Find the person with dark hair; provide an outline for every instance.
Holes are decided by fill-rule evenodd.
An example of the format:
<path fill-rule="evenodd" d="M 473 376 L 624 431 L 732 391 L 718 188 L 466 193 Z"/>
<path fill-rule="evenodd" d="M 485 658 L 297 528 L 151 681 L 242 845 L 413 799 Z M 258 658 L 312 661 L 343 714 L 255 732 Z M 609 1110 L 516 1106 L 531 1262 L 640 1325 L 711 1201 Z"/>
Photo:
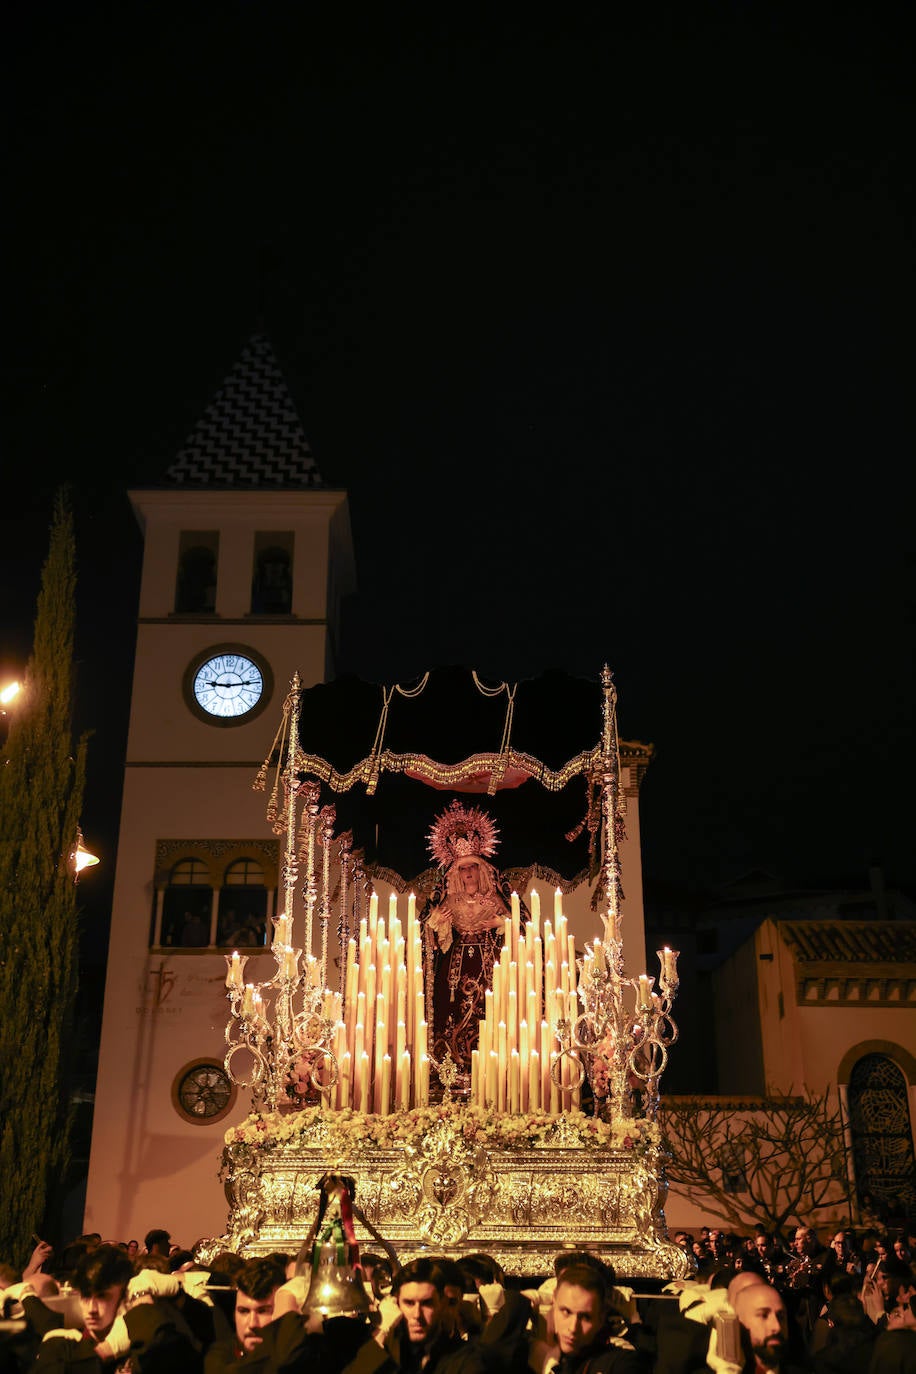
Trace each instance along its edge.
<path fill-rule="evenodd" d="M 445 1310 L 443 1314 L 443 1322 L 464 1339 L 479 1335 L 485 1323 L 487 1313 L 476 1300 L 468 1300 L 464 1297 L 468 1287 L 463 1266 L 451 1257 L 435 1256 L 435 1262 L 442 1271 L 444 1276 L 443 1293 L 445 1300 Z"/>
<path fill-rule="evenodd" d="M 894 1309 L 890 1314 L 887 1327 L 876 1336 L 868 1374 L 912 1374 L 916 1369 L 916 1296 L 912 1296 L 906 1304 Z"/>
<path fill-rule="evenodd" d="M 360 1257 L 360 1262 L 364 1283 L 376 1302 L 391 1292 L 394 1275 L 394 1266 L 388 1256 L 370 1252 L 362 1251 Z"/>
<path fill-rule="evenodd" d="M 391 1292 L 397 1315 L 389 1326 L 384 1310 L 391 1300 L 382 1300 L 382 1324 L 375 1336 L 366 1341 L 342 1374 L 432 1374 L 522 1374 L 528 1368 L 528 1329 L 532 1310 L 530 1302 L 520 1292 L 507 1292 L 502 1308 L 487 1323 L 479 1337 L 464 1340 L 448 1319 L 448 1301 L 445 1296 L 446 1274 L 437 1259 L 422 1257 L 409 1261 L 396 1272 Z"/>
<path fill-rule="evenodd" d="M 235 1275 L 234 1335 L 230 1338 L 214 1341 L 207 1352 L 204 1366 L 207 1374 L 233 1367 L 236 1361 L 259 1350 L 263 1339 L 263 1331 L 274 1319 L 274 1303 L 276 1292 L 286 1280 L 285 1267 L 274 1257 L 252 1259 L 244 1262 Z"/>
<path fill-rule="evenodd" d="M 880 1332 L 887 1327 L 889 1314 L 899 1305 L 902 1289 L 904 1301 L 912 1289 L 913 1273 L 911 1267 L 901 1262 L 893 1254 L 889 1254 L 871 1269 L 862 1282 L 861 1297 L 865 1310 Z"/>
<path fill-rule="evenodd" d="M 634 1347 L 613 1334 L 615 1314 L 613 1304 L 614 1272 L 595 1257 L 578 1253 L 565 1262 L 562 1255 L 555 1260 L 556 1282 L 551 1321 L 559 1374 L 615 1374 L 640 1374 L 643 1365 Z"/>
<path fill-rule="evenodd" d="M 855 1291 L 838 1291 L 827 1304 L 826 1317 L 828 1332 L 824 1345 L 812 1355 L 815 1374 L 868 1374 L 869 1367 L 878 1331 L 866 1314 L 861 1301 Z"/>
<path fill-rule="evenodd" d="M 48 1370 L 68 1367 L 71 1363 L 87 1360 L 89 1369 L 101 1368 L 95 1355 L 109 1335 L 116 1320 L 124 1311 L 127 1288 L 134 1269 L 125 1252 L 118 1245 L 103 1244 L 92 1250 L 85 1250 L 74 1268 L 71 1281 L 77 1292 L 81 1326 L 65 1328 L 62 1315 L 29 1291 L 24 1291 L 21 1299 L 23 1311 L 32 1335 L 35 1362 Z"/>
<path fill-rule="evenodd" d="M 168 1259 L 170 1255 L 171 1243 L 170 1233 L 166 1230 L 158 1228 L 149 1231 L 146 1235 L 144 1242 L 145 1251 L 149 1255 L 158 1254 Z"/>
<path fill-rule="evenodd" d="M 813 1359 L 828 1343 L 831 1337 L 832 1327 L 829 1314 L 831 1304 L 836 1298 L 849 1294 L 859 1298 L 860 1284 L 858 1278 L 837 1267 L 828 1275 L 822 1276 L 822 1289 L 823 1299 L 821 1308 L 812 1329 L 807 1348 L 809 1356 Z"/>
<path fill-rule="evenodd" d="M 431 1258 L 423 1257 L 405 1263 L 394 1275 L 390 1299 L 385 1302 L 379 1334 L 381 1340 L 367 1342 L 347 1368 L 346 1374 L 374 1374 L 378 1371 L 421 1370 L 437 1371 L 448 1356 L 461 1350 L 465 1343 L 451 1320 L 451 1307 L 445 1292 L 449 1276 L 439 1262 Z M 386 1313 L 390 1311 L 394 1318 L 389 1325 Z"/>
<path fill-rule="evenodd" d="M 105 1338 L 122 1307 L 128 1284 L 134 1271 L 128 1256 L 116 1246 L 100 1245 L 97 1249 L 87 1252 L 73 1271 L 72 1285 L 78 1293 L 83 1319 L 83 1329 L 87 1337 L 97 1343 Z"/>

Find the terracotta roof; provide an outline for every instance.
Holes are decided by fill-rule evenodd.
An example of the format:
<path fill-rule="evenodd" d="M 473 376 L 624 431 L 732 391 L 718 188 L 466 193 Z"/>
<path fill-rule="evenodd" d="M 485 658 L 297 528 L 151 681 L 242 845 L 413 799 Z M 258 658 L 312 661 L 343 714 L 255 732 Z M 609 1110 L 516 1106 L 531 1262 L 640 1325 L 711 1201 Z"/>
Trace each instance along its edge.
<path fill-rule="evenodd" d="M 916 922 L 778 921 L 779 932 L 798 963 L 821 962 L 862 964 L 867 963 L 916 963 Z"/>
<path fill-rule="evenodd" d="M 168 481 L 191 486 L 313 488 L 324 485 L 302 428 L 301 422 L 269 340 L 257 333 L 248 342 L 241 355 L 190 434 L 167 473 Z"/>

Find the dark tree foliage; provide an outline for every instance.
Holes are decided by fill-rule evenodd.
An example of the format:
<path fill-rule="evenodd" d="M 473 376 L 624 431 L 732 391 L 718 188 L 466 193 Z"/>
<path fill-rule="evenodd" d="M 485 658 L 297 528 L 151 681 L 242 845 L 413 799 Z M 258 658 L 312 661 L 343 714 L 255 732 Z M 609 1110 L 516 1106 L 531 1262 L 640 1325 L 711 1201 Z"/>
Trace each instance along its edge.
<path fill-rule="evenodd" d="M 76 584 L 74 527 L 68 492 L 58 492 L 36 611 L 33 648 L 0 759 L 0 1259 L 19 1267 L 33 1250 L 32 1232 L 40 1232 L 49 1195 L 64 1176 L 69 1156 L 68 1049 L 72 1043 L 78 948 L 77 897 L 71 858 L 76 842 L 84 789 L 86 738 L 74 745 L 72 734 L 72 688 Z"/>

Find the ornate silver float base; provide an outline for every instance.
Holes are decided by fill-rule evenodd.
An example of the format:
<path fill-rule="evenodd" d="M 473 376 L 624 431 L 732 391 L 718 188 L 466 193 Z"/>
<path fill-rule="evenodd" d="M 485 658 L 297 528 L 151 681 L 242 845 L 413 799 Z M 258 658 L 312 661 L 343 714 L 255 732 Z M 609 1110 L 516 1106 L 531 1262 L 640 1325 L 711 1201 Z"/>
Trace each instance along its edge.
<path fill-rule="evenodd" d="M 227 1233 L 212 1245 L 225 1246 L 248 1257 L 276 1251 L 296 1252 L 316 1218 L 319 1180 L 329 1171 L 353 1178 L 357 1207 L 394 1249 L 401 1263 L 420 1255 L 486 1252 L 512 1276 L 544 1276 L 553 1272 L 553 1257 L 563 1248 L 588 1248 L 612 1262 L 619 1280 L 639 1279 L 668 1280 L 688 1277 L 691 1271 L 685 1252 L 668 1240 L 663 1208 L 667 1187 L 657 1148 L 639 1154 L 617 1147 L 557 1144 L 512 1149 L 469 1144 L 444 1124 L 416 1145 L 384 1149 L 353 1144 L 343 1153 L 286 1141 L 258 1149 L 236 1143 L 225 1146 L 221 1171 L 230 1205 Z M 369 1231 L 357 1225 L 357 1236 L 364 1249 L 379 1249 Z"/>

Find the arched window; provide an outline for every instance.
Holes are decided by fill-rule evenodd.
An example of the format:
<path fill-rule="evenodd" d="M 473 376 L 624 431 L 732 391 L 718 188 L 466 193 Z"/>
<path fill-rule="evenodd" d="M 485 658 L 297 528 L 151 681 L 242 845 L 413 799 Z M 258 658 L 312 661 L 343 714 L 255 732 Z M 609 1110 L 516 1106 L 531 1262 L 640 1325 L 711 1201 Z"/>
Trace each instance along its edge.
<path fill-rule="evenodd" d="M 182 533 L 176 589 L 175 607 L 176 613 L 198 613 L 211 614 L 215 611 L 216 597 L 218 533 Z"/>
<path fill-rule="evenodd" d="M 847 1097 L 856 1181 L 859 1201 L 870 1198 L 879 1212 L 912 1214 L 916 1208 L 916 1162 L 914 1158 L 906 1079 L 899 1067 L 884 1053 L 867 1053 L 857 1060 L 849 1075 Z"/>
<path fill-rule="evenodd" d="M 264 870 L 258 862 L 249 858 L 241 858 L 228 866 L 223 876 L 223 884 L 220 891 L 217 942 L 220 947 L 239 948 L 264 947 L 267 943 L 268 894 L 265 884 Z"/>
<path fill-rule="evenodd" d="M 253 614 L 289 614 L 292 608 L 292 594 L 291 553 L 292 535 L 284 536 L 274 535 L 274 542 L 261 547 L 262 535 L 257 535 L 254 573 L 252 588 L 251 609 Z M 288 547 L 277 541 L 285 538 Z"/>
<path fill-rule="evenodd" d="M 178 861 L 170 871 L 168 885 L 163 894 L 161 933 L 160 942 L 162 946 L 197 948 L 209 946 L 210 937 L 210 915 L 212 907 L 213 890 L 207 865 L 199 859 L 189 858 Z"/>

